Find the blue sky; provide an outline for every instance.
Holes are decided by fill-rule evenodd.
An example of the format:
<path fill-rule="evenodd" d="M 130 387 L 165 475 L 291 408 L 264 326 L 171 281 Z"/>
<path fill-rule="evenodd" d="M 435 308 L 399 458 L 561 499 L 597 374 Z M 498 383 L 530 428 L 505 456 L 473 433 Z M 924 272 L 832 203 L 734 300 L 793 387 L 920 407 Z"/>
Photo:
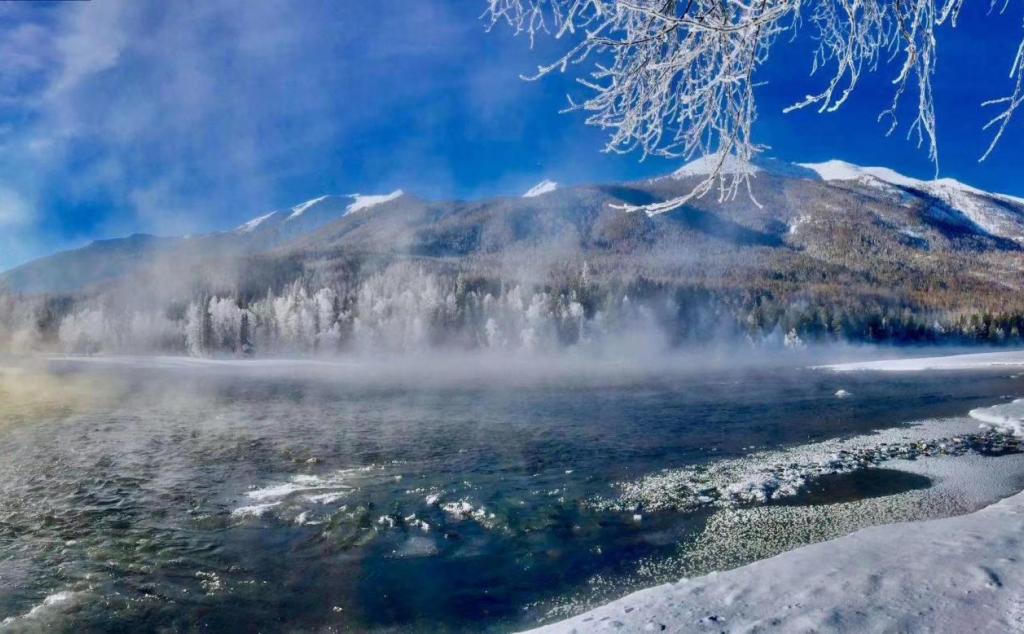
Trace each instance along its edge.
<path fill-rule="evenodd" d="M 527 83 L 517 78 L 561 51 L 566 42 L 542 41 L 533 49 L 504 29 L 487 34 L 479 20 L 484 0 L 277 1 L 273 0 L 98 0 L 80 3 L 0 3 L 0 269 L 93 239 L 137 232 L 172 234 L 226 229 L 258 214 L 327 193 L 379 193 L 401 188 L 429 198 L 465 198 L 521 192 L 544 177 L 567 183 L 630 179 L 670 171 L 672 163 L 600 153 L 605 134 L 584 125 L 580 115 L 559 115 L 566 93 L 581 91 L 567 77 Z M 1007 93 L 1009 63 L 1023 31 L 1020 6 L 1001 18 L 986 16 L 988 1 L 969 0 L 960 29 L 943 32 L 936 85 L 942 174 L 988 189 L 1024 196 L 1020 149 L 1024 143 L 1024 112 L 986 165 L 976 164 L 989 138 L 979 130 L 987 117 L 979 101 Z M 808 76 L 807 41 L 781 42 L 761 76 L 758 140 L 771 146 L 770 155 L 807 162 L 839 157 L 856 163 L 886 165 L 916 177 L 933 175 L 927 156 L 899 133 L 888 139 L 875 119 L 891 91 L 892 66 L 867 79 L 840 113 L 781 115 L 782 108 L 821 84 Z"/>

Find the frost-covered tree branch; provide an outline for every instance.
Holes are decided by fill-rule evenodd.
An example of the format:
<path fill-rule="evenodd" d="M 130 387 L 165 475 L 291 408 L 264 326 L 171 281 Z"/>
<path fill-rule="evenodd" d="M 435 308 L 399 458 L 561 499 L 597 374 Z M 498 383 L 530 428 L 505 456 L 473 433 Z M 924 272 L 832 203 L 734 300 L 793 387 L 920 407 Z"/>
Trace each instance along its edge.
<path fill-rule="evenodd" d="M 892 100 L 878 118 L 887 122 L 889 135 L 899 127 L 898 115 L 905 101 L 913 100 L 913 116 L 906 128 L 908 137 L 926 147 L 938 172 L 938 151 L 932 83 L 937 63 L 937 29 L 955 25 L 966 0 L 488 0 L 484 18 L 490 28 L 503 22 L 532 40 L 543 33 L 572 41 L 568 51 L 527 79 L 535 79 L 586 64 L 589 68 L 577 80 L 590 91 L 585 101 L 571 101 L 567 111 L 585 111 L 587 123 L 610 131 L 606 151 L 620 153 L 638 151 L 641 155 L 688 159 L 703 155 L 715 155 L 712 172 L 688 195 L 641 209 L 653 214 L 668 211 L 717 189 L 720 199 L 728 199 L 749 186 L 754 171 L 729 167 L 748 164 L 763 148 L 755 142 L 751 132 L 757 116 L 755 94 L 757 70 L 768 60 L 769 52 L 780 36 L 794 37 L 800 28 L 810 28 L 815 47 L 810 74 L 825 76 L 821 89 L 792 104 L 786 111 L 812 107 L 823 113 L 838 110 L 848 99 L 864 73 L 877 70 L 882 63 L 896 63 Z M 994 130 L 992 142 L 981 161 L 989 156 L 1024 99 L 1024 40 L 1011 67 L 1011 78 L 1016 84 L 1009 96 L 983 102 L 1002 108 L 986 127 Z M 996 13 L 1004 11 L 1010 0 L 988 0 Z"/>

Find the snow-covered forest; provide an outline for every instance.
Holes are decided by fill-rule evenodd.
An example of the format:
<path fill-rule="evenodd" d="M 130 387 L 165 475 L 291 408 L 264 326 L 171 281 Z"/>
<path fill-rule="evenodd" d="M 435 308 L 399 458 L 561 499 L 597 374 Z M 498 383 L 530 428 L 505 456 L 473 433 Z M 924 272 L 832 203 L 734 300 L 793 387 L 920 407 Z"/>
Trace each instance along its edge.
<path fill-rule="evenodd" d="M 603 343 L 612 334 L 647 333 L 679 310 L 668 302 L 659 307 L 630 300 L 628 289 L 598 298 L 584 271 L 572 288 L 550 289 L 468 280 L 465 276 L 432 274 L 412 264 L 396 264 L 349 289 L 311 288 L 299 281 L 287 285 L 278 292 L 250 299 L 234 296 L 198 295 L 186 303 L 158 308 L 116 306 L 100 298 L 58 305 L 41 298 L 33 302 L 7 298 L 0 307 L 5 317 L 0 323 L 13 325 L 0 333 L 5 346 L 16 351 L 55 347 L 75 353 L 166 351 L 195 355 L 274 354 L 331 354 L 366 351 L 412 351 L 437 347 L 509 349 L 531 351 Z"/>
<path fill-rule="evenodd" d="M 337 355 L 382 352 L 410 352 L 439 349 L 542 352 L 568 348 L 646 353 L 726 342 L 754 346 L 795 346 L 825 341 L 999 343 L 1022 339 L 1024 316 L 934 312 L 930 315 L 882 302 L 871 306 L 778 301 L 767 295 L 714 291 L 699 287 L 655 283 L 641 278 L 625 283 L 593 279 L 586 264 L 558 284 L 536 285 L 431 271 L 403 261 L 348 287 L 315 286 L 298 280 L 256 297 L 204 292 L 164 306 L 129 305 L 108 295 L 20 298 L 0 295 L 0 347 L 13 352 L 40 350 L 81 354 L 161 352 L 199 356 Z"/>

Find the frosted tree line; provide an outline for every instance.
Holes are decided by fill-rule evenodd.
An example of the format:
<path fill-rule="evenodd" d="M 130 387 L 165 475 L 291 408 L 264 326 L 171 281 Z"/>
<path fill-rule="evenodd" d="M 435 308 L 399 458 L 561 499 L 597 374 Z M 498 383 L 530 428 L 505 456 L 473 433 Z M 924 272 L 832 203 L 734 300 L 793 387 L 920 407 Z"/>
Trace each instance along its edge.
<path fill-rule="evenodd" d="M 716 157 L 706 178 L 687 196 L 636 208 L 651 214 L 672 210 L 717 188 L 720 199 L 732 198 L 745 186 L 749 195 L 751 171 L 735 167 L 748 164 L 762 148 L 755 141 L 757 70 L 768 62 L 771 50 L 778 41 L 789 42 L 803 29 L 816 44 L 808 70 L 821 81 L 811 93 L 797 99 L 786 111 L 813 107 L 820 112 L 835 111 L 847 101 L 864 74 L 894 61 L 892 98 L 879 115 L 891 134 L 899 128 L 898 112 L 906 101 L 914 114 L 905 129 L 908 136 L 927 149 L 938 173 L 939 157 L 932 83 L 938 63 L 938 30 L 955 27 L 967 0 L 487 0 L 484 18 L 491 27 L 504 23 L 531 40 L 543 34 L 568 40 L 566 53 L 539 69 L 532 79 L 589 66 L 578 79 L 588 91 L 586 99 L 570 102 L 567 110 L 586 112 L 588 123 L 610 131 L 606 151 L 689 159 L 701 156 Z M 1013 58 L 1005 61 L 1009 79 L 1004 92 L 983 96 L 982 105 L 995 111 L 985 128 L 992 133 L 991 142 L 981 159 L 989 157 L 1024 99 L 1024 37 Z M 971 0 L 987 4 L 991 14 L 1004 15 L 1012 0 Z"/>
<path fill-rule="evenodd" d="M 657 326 L 654 311 L 649 306 L 630 301 L 627 294 L 596 309 L 584 308 L 578 289 L 552 290 L 512 283 L 485 289 L 469 289 L 464 276 L 432 274 L 412 265 L 398 264 L 370 277 L 346 294 L 327 287 L 312 291 L 297 280 L 280 291 L 246 303 L 235 296 L 202 296 L 191 299 L 178 318 L 167 317 L 168 310 L 110 309 L 96 303 L 79 307 L 62 319 L 57 333 L 62 350 L 73 353 L 166 351 L 201 356 L 234 355 L 331 354 L 385 351 L 405 352 L 442 347 L 535 351 L 602 343 L 607 337 L 634 329 Z"/>
<path fill-rule="evenodd" d="M 158 305 L 121 293 L 77 297 L 19 297 L 0 294 L 0 354 L 57 351 L 78 354 L 187 354 L 195 356 L 330 356 L 446 350 L 493 350 L 534 353 L 568 349 L 628 354 L 644 354 L 724 342 L 775 347 L 797 347 L 822 341 L 991 343 L 1024 342 L 1024 310 L 1001 311 L 922 308 L 844 295 L 797 299 L 762 291 L 717 289 L 664 280 L 591 274 L 588 265 L 558 274 L 545 283 L 524 283 L 459 272 L 430 270 L 402 261 L 349 285 L 334 288 L 297 280 L 255 298 L 228 292 L 196 292 L 192 297 Z"/>

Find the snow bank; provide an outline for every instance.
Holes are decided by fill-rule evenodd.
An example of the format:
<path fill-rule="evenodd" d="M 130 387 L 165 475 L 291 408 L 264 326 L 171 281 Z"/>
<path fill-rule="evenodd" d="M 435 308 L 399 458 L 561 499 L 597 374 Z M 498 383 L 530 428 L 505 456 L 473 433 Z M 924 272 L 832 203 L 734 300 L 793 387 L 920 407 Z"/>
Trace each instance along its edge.
<path fill-rule="evenodd" d="M 595 510 L 627 513 L 705 508 L 732 508 L 781 500 L 798 494 L 807 483 L 822 476 L 848 473 L 897 461 L 915 460 L 928 457 L 1001 453 L 1018 446 L 1020 442 L 1005 432 L 988 429 L 979 431 L 975 422 L 967 418 L 924 420 L 908 426 L 884 429 L 872 434 L 827 440 L 779 450 L 758 451 L 741 458 L 720 460 L 710 464 L 666 470 L 637 479 L 613 483 L 614 496 L 593 498 L 586 503 Z"/>
<path fill-rule="evenodd" d="M 756 631 L 803 632 L 1017 632 L 1024 631 L 1024 568 L 1018 560 L 1024 546 L 1024 492 L 972 513 L 948 518 L 873 526 L 837 539 L 806 546 L 723 572 L 649 588 L 533 632 L 752 632 Z M 970 472 L 983 457 L 969 457 L 967 466 L 941 460 L 924 466 L 905 450 L 930 445 L 922 440 L 944 427 L 936 421 L 901 431 L 885 430 L 879 436 L 908 433 L 900 446 L 881 441 L 877 447 L 904 469 L 952 480 L 952 488 L 972 487 L 978 478 Z M 973 410 L 970 417 L 1020 435 L 1024 432 L 1024 397 L 1007 404 Z M 942 455 L 959 455 L 956 445 L 964 445 L 967 436 L 931 441 Z M 798 478 L 784 483 L 793 485 L 802 479 L 798 460 L 786 465 Z M 826 440 L 812 454 L 836 443 Z M 791 450 L 807 453 L 808 447 Z"/>
<path fill-rule="evenodd" d="M 996 632 L 1022 631 L 1024 624 L 1024 569 L 1017 561 L 1024 546 L 1024 492 L 971 514 L 945 519 L 873 527 L 830 541 L 799 548 L 737 569 L 646 589 L 568 620 L 540 628 L 536 632 L 650 631 L 679 632 L 799 631 L 856 632 L 901 631 Z"/>
<path fill-rule="evenodd" d="M 536 197 L 541 195 L 555 191 L 558 187 L 557 183 L 551 180 L 545 179 L 525 192 L 522 196 L 524 198 Z"/>
<path fill-rule="evenodd" d="M 1016 399 L 1010 403 L 971 410 L 969 414 L 972 418 L 1010 432 L 1018 436 L 1024 436 L 1024 399 Z"/>
<path fill-rule="evenodd" d="M 1024 365 L 1024 350 L 1002 352 L 965 354 L 912 358 L 905 358 L 815 366 L 820 369 L 828 369 L 839 372 L 862 371 L 901 372 L 911 372 L 933 370 L 973 370 L 1007 366 L 1011 367 Z"/>

